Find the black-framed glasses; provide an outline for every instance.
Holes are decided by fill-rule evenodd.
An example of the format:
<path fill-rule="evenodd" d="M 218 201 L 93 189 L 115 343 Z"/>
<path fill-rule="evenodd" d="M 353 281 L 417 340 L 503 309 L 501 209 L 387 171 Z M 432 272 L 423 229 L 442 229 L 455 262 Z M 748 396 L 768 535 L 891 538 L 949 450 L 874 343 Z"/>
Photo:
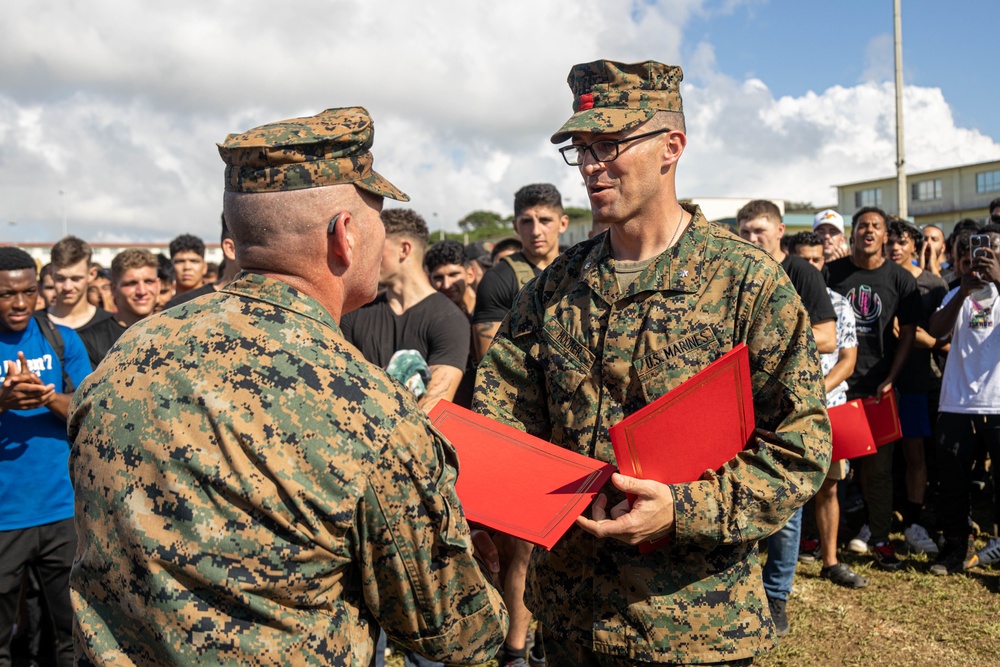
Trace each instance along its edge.
<path fill-rule="evenodd" d="M 582 144 L 576 144 L 560 148 L 559 151 L 568 165 L 573 166 L 583 165 L 588 150 L 596 162 L 612 162 L 620 155 L 619 145 L 664 133 L 669 133 L 670 129 L 657 130 L 616 140 L 612 139 L 603 139 L 588 145 Z"/>

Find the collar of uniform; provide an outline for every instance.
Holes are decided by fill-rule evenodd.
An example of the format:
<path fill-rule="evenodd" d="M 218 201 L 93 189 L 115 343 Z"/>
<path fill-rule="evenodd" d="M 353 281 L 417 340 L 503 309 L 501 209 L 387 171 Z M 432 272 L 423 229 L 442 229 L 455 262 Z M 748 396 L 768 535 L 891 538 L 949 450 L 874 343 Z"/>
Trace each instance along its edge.
<path fill-rule="evenodd" d="M 693 216 L 691 221 L 673 246 L 662 253 L 632 284 L 625 295 L 618 292 L 617 281 L 611 266 L 611 255 L 610 232 L 605 234 L 602 243 L 595 245 L 586 258 L 581 278 L 598 294 L 606 294 L 611 303 L 619 298 L 644 291 L 674 291 L 686 293 L 697 293 L 702 285 L 703 263 L 708 237 L 708 224 L 697 205 L 681 203 L 682 208 Z"/>
<path fill-rule="evenodd" d="M 258 273 L 242 272 L 234 280 L 220 291 L 246 298 L 255 299 L 310 318 L 339 332 L 340 328 L 332 316 L 318 301 L 285 283 L 277 279 L 268 277 Z"/>

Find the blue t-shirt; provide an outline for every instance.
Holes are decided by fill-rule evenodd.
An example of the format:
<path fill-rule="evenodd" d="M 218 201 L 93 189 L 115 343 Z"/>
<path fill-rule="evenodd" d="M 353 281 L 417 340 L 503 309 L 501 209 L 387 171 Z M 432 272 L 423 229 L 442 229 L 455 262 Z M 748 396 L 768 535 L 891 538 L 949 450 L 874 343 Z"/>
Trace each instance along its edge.
<path fill-rule="evenodd" d="M 29 410 L 8 410 L 0 413 L 0 530 L 11 530 L 38 526 L 73 517 L 73 491 L 70 483 L 68 466 L 69 446 L 66 423 L 57 417 L 46 407 Z M 58 357 L 45 338 L 36 321 L 32 318 L 23 332 L 0 332 L 0 383 L 6 376 L 6 361 L 17 361 L 19 351 L 24 353 L 30 369 L 46 384 L 55 384 L 56 391 L 63 392 L 62 366 Z M 69 377 L 77 387 L 91 371 L 87 350 L 76 332 L 66 327 L 58 326 L 64 342 L 64 357 Z"/>

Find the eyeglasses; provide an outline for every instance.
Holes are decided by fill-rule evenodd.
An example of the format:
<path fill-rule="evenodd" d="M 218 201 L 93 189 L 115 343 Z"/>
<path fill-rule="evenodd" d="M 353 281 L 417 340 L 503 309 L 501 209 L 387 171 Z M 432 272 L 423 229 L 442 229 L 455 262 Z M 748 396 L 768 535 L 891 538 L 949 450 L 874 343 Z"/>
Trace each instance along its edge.
<path fill-rule="evenodd" d="M 654 131 L 632 136 L 618 140 L 608 139 L 597 141 L 589 145 L 581 144 L 570 145 L 559 149 L 566 163 L 571 166 L 578 166 L 583 164 L 588 150 L 596 162 L 612 162 L 618 158 L 620 152 L 619 145 L 664 133 L 669 133 L 671 129 L 661 129 Z"/>

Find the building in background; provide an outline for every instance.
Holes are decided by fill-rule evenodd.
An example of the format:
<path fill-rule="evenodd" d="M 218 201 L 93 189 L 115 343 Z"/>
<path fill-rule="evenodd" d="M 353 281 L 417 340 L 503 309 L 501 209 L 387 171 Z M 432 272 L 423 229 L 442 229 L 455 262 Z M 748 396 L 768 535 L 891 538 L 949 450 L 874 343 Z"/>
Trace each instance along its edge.
<path fill-rule="evenodd" d="M 907 174 L 908 204 L 908 217 L 919 226 L 930 224 L 939 225 L 947 235 L 958 220 L 969 218 L 985 221 L 989 215 L 987 208 L 990 201 L 1000 196 L 1000 160 Z M 867 206 L 877 206 L 891 214 L 897 214 L 897 179 L 893 176 L 888 178 L 838 185 L 838 210 L 848 221 L 857 209 Z"/>

